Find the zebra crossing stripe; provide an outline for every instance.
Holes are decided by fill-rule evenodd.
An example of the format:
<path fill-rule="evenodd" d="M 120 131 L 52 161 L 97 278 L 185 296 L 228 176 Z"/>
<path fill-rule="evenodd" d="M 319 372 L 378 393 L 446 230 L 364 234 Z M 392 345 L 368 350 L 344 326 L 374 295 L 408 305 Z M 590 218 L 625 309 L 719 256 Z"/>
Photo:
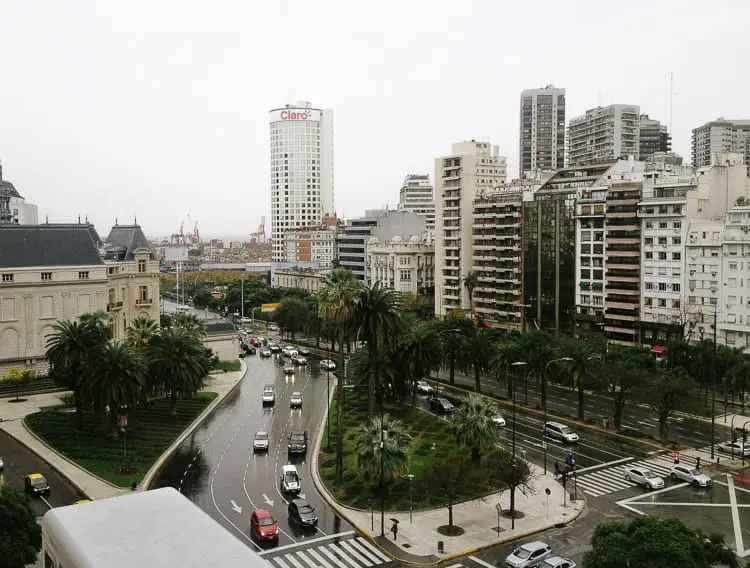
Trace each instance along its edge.
<path fill-rule="evenodd" d="M 445 568 L 462 568 L 462 564 L 458 563 L 447 567 Z"/>
<path fill-rule="evenodd" d="M 629 484 L 623 480 L 623 481 L 616 480 L 614 477 L 609 477 L 613 474 L 607 475 L 607 472 L 594 472 L 587 476 L 587 477 L 592 479 L 606 489 L 615 490 L 615 491 L 629 487 Z"/>
<path fill-rule="evenodd" d="M 380 559 L 375 556 L 364 548 L 360 544 L 356 539 L 348 540 L 348 544 L 353 547 L 360 552 L 360 554 L 369 560 L 374 564 L 379 564 L 381 563 Z"/>
<path fill-rule="evenodd" d="M 306 552 L 302 550 L 298 550 L 297 555 L 311 568 L 321 568 L 321 566 L 312 561 L 305 553 Z"/>
<path fill-rule="evenodd" d="M 289 567 L 284 560 L 280 557 L 274 557 L 272 560 L 278 564 L 280 568 L 289 568 Z"/>
<path fill-rule="evenodd" d="M 350 568 L 336 556 L 325 546 L 321 546 L 317 549 L 326 556 L 340 568 Z"/>
<path fill-rule="evenodd" d="M 306 551 L 308 552 L 323 568 L 333 568 L 315 549 L 310 549 Z"/>
<path fill-rule="evenodd" d="M 365 539 L 361 537 L 356 537 L 356 541 L 367 550 L 374 554 L 376 557 L 381 558 L 383 562 L 389 562 L 391 559 L 385 555 L 376 548 L 369 542 Z"/>
<path fill-rule="evenodd" d="M 289 553 L 284 556 L 289 562 L 291 564 L 296 568 L 305 568 L 302 563 L 301 563 L 290 553 Z"/>
<path fill-rule="evenodd" d="M 374 564 L 360 554 L 352 547 L 345 541 L 343 541 L 338 544 L 351 555 L 353 559 L 357 560 L 363 564 L 367 567 L 373 566 Z"/>

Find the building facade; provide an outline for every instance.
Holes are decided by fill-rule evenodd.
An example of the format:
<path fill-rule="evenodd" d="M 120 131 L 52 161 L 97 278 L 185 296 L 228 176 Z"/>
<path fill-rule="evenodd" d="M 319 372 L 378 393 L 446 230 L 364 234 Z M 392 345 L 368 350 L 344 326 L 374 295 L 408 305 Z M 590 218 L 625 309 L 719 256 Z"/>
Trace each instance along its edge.
<path fill-rule="evenodd" d="M 429 296 L 434 297 L 434 244 L 422 235 L 413 235 L 407 238 L 396 236 L 382 243 L 377 237 L 370 237 L 367 249 L 367 255 L 366 284 L 371 285 L 379 282 L 383 286 L 394 290 L 400 293 L 415 296 Z"/>
<path fill-rule="evenodd" d="M 708 122 L 692 131 L 692 161 L 694 167 L 709 166 L 712 162 L 712 155 L 716 153 L 731 153 L 742 154 L 748 167 L 748 175 L 750 175 L 750 119 L 736 120 L 720 118 L 714 121 Z"/>
<path fill-rule="evenodd" d="M 415 213 L 425 218 L 427 230 L 434 231 L 435 227 L 435 209 L 434 188 L 430 178 L 429 174 L 408 174 L 405 178 L 399 192 L 399 199 L 398 210 Z"/>
<path fill-rule="evenodd" d="M 437 158 L 435 162 L 436 197 L 435 262 L 435 314 L 441 317 L 458 308 L 467 312 L 470 308 L 469 297 L 462 280 L 473 268 L 472 252 L 473 248 L 472 219 L 475 198 L 479 192 L 505 184 L 507 172 L 506 158 L 499 156 L 498 148 L 487 143 L 472 141 L 453 143 L 451 155 Z"/>
<path fill-rule="evenodd" d="M 38 223 L 38 209 L 36 205 L 28 203 L 20 194 L 11 182 L 3 179 L 2 163 L 0 166 L 0 223 L 12 223 L 26 225 L 33 225 Z"/>
<path fill-rule="evenodd" d="M 521 331 L 523 327 L 523 317 L 522 232 L 521 228 L 524 193 L 523 188 L 511 186 L 486 191 L 477 196 L 474 202 L 473 219 L 473 270 L 478 279 L 478 285 L 474 291 L 474 316 L 478 323 Z"/>
<path fill-rule="evenodd" d="M 320 225 L 325 214 L 334 215 L 334 159 L 333 136 L 333 112 L 329 109 L 317 109 L 307 102 L 298 102 L 270 111 L 271 184 L 271 217 L 272 261 L 279 262 L 284 260 L 284 235 L 290 231 Z"/>
<path fill-rule="evenodd" d="M 572 167 L 590 165 L 615 161 L 623 157 L 632 156 L 638 158 L 640 139 L 640 110 L 639 106 L 615 104 L 607 107 L 599 107 L 587 110 L 585 114 L 570 120 L 568 131 L 568 165 Z"/>
<path fill-rule="evenodd" d="M 657 153 L 667 153 L 671 152 L 671 138 L 666 125 L 662 125 L 658 120 L 652 119 L 646 114 L 641 114 L 639 118 L 639 147 L 637 156 L 639 160 L 644 161 L 652 157 Z"/>
<path fill-rule="evenodd" d="M 565 167 L 565 123 L 566 119 L 565 110 L 565 89 L 549 85 L 540 89 L 530 89 L 522 91 L 520 101 L 519 178 L 523 178 L 526 172 L 537 170 L 556 170 Z"/>
<path fill-rule="evenodd" d="M 330 274 L 330 270 L 325 270 L 306 268 L 299 268 L 295 267 L 291 268 L 278 269 L 274 271 L 275 281 L 274 287 L 286 289 L 301 289 L 313 293 L 318 291 L 323 287 L 326 277 Z"/>
<path fill-rule="evenodd" d="M 336 226 L 331 227 L 319 227 L 315 229 L 290 231 L 284 235 L 284 261 L 289 262 L 317 263 L 322 269 L 332 268 L 336 255 Z"/>

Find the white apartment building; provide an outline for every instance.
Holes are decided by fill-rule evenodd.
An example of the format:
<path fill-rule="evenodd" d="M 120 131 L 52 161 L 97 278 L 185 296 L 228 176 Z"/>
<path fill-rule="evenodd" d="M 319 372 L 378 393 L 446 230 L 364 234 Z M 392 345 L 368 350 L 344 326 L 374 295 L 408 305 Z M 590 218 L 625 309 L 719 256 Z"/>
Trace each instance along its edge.
<path fill-rule="evenodd" d="M 298 102 L 270 111 L 271 187 L 271 217 L 272 261 L 279 262 L 284 260 L 284 235 L 290 231 L 320 225 L 325 214 L 334 215 L 334 159 L 333 136 L 333 111 L 329 109 L 317 109 L 307 102 Z"/>
<path fill-rule="evenodd" d="M 523 178 L 527 172 L 538 170 L 557 170 L 565 167 L 565 88 L 555 88 L 552 84 L 543 88 L 523 90 L 520 98 L 519 177 Z"/>
<path fill-rule="evenodd" d="M 606 107 L 598 107 L 586 111 L 584 115 L 571 119 L 568 128 L 568 166 L 582 166 L 617 160 L 629 156 L 638 158 L 640 142 L 640 107 L 633 105 L 614 104 Z"/>
<path fill-rule="evenodd" d="M 380 282 L 382 286 L 392 289 L 400 293 L 421 296 L 427 294 L 434 295 L 434 244 L 422 235 L 413 235 L 407 239 L 397 236 L 382 243 L 375 237 L 371 237 L 368 242 L 367 255 L 366 284 L 371 285 Z"/>
<path fill-rule="evenodd" d="M 274 271 L 275 284 L 274 287 L 286 289 L 295 288 L 305 290 L 311 293 L 315 293 L 323 287 L 326 277 L 330 274 L 331 270 L 319 270 L 307 268 L 283 268 Z"/>
<path fill-rule="evenodd" d="M 750 175 L 750 119 L 740 120 L 725 119 L 721 117 L 714 121 L 709 122 L 692 130 L 692 160 L 694 168 L 712 164 L 712 155 L 716 153 L 737 153 L 745 156 L 745 162 L 748 167 L 748 175 Z"/>
<path fill-rule="evenodd" d="M 717 341 L 732 347 L 750 350 L 750 203 L 744 200 L 740 200 L 744 205 L 734 207 L 728 211 L 723 229 L 722 262 L 721 266 L 722 280 L 722 296 L 719 301 L 719 311 L 717 315 Z"/>
<path fill-rule="evenodd" d="M 336 252 L 336 226 L 306 230 L 297 230 L 288 232 L 284 236 L 284 258 L 285 262 L 302 263 L 315 263 L 321 268 L 332 268 Z"/>
<path fill-rule="evenodd" d="M 462 278 L 473 269 L 472 251 L 473 245 L 472 224 L 474 201 L 479 192 L 505 184 L 507 173 L 507 159 L 499 155 L 499 148 L 488 143 L 473 141 L 453 143 L 451 155 L 435 158 L 436 199 L 435 262 L 435 314 L 442 317 L 455 308 L 468 311 L 470 307 L 468 293 L 463 285 Z"/>
<path fill-rule="evenodd" d="M 424 217 L 426 221 L 426 227 L 428 231 L 434 231 L 435 227 L 435 209 L 434 188 L 429 176 L 429 174 L 408 174 L 405 178 L 403 183 L 399 192 L 399 199 L 398 210 L 412 212 Z"/>

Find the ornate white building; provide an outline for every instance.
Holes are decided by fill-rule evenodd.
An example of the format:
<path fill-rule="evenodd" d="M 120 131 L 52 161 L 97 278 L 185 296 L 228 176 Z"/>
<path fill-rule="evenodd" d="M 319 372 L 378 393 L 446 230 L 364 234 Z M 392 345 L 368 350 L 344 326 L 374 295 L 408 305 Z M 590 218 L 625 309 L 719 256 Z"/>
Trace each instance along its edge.
<path fill-rule="evenodd" d="M 434 253 L 434 243 L 418 235 L 414 235 L 407 239 L 396 236 L 381 244 L 377 237 L 371 237 L 367 244 L 366 283 L 370 285 L 380 282 L 383 287 L 390 288 L 398 292 L 418 296 L 427 295 L 431 298 L 434 294 L 435 276 Z"/>

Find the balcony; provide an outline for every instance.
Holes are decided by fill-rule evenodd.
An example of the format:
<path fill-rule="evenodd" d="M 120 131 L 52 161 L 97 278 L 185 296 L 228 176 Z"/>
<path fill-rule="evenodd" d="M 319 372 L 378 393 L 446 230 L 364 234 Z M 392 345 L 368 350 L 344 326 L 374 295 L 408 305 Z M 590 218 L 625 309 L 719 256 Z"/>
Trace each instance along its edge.
<path fill-rule="evenodd" d="M 121 301 L 117 301 L 119 302 L 111 302 L 107 304 L 107 306 L 106 311 L 109 312 L 114 311 L 121 310 L 123 306 L 123 302 Z"/>
<path fill-rule="evenodd" d="M 153 302 L 152 298 L 138 298 L 140 299 L 136 299 L 136 305 L 139 306 L 150 306 Z"/>

